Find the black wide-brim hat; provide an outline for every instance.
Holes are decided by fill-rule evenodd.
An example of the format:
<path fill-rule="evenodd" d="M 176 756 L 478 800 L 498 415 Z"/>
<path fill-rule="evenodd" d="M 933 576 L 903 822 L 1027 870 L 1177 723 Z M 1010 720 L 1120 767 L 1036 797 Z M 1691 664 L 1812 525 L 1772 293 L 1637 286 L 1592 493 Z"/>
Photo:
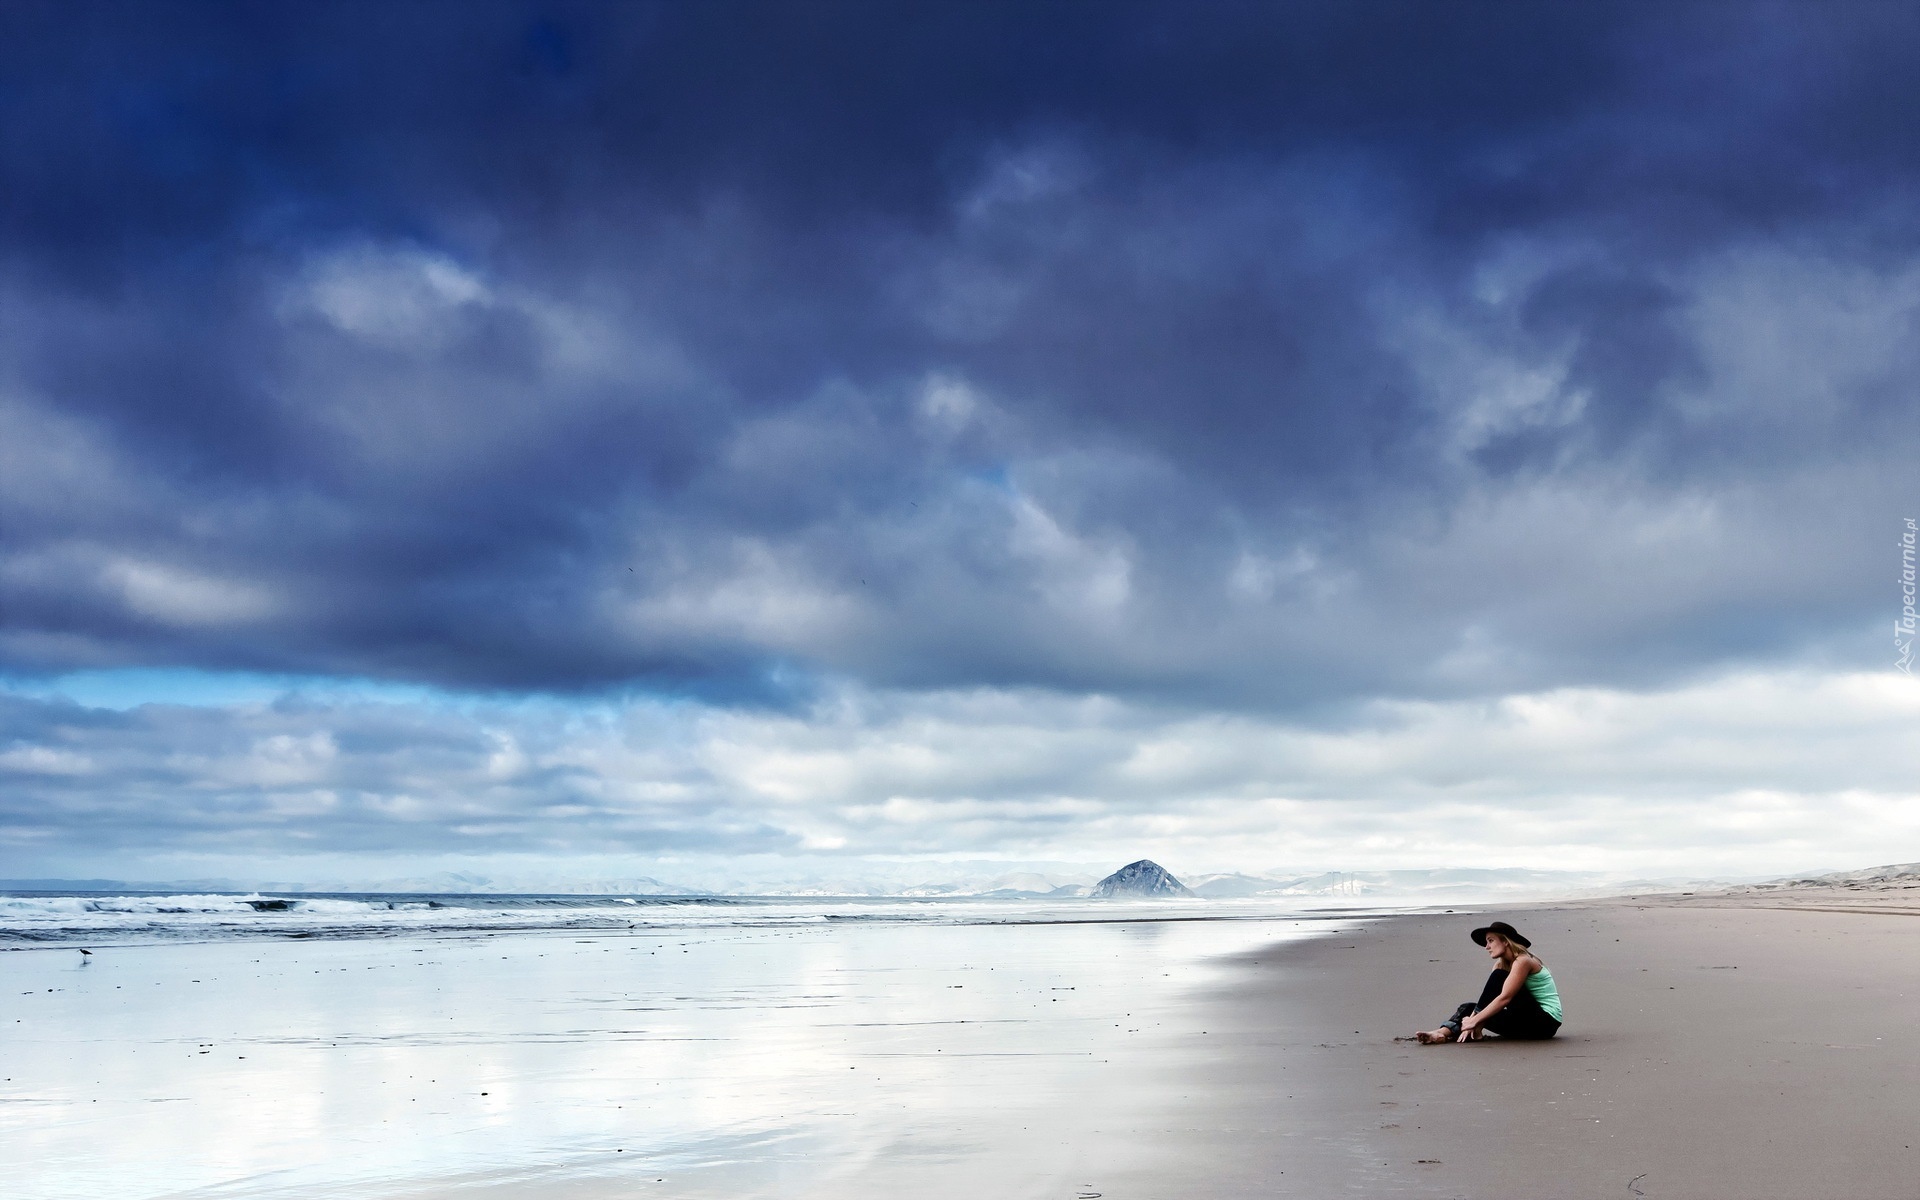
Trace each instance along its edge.
<path fill-rule="evenodd" d="M 1529 939 L 1520 934 L 1509 924 L 1497 920 L 1488 926 L 1475 929 L 1470 935 L 1475 943 L 1484 947 L 1488 933 L 1497 933 L 1506 940 L 1523 948 L 1529 948 L 1531 944 Z"/>

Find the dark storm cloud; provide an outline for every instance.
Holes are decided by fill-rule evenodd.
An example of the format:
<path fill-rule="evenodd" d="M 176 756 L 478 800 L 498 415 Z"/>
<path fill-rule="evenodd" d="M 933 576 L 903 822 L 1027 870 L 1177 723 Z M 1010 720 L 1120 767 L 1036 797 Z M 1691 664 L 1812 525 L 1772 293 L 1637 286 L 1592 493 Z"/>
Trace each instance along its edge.
<path fill-rule="evenodd" d="M 0 42 L 0 659 L 15 672 L 148 663 L 366 675 L 486 688 L 650 687 L 761 696 L 826 672 L 891 685 L 1026 684 L 1261 704 L 1372 694 L 1461 694 L 1585 681 L 1642 683 L 1729 662 L 1871 652 L 1847 641 L 1885 607 L 1874 583 L 1920 439 L 1909 416 L 1920 250 L 1913 235 L 1915 15 L 1894 7 L 1618 5 L 556 5 L 11 5 Z"/>

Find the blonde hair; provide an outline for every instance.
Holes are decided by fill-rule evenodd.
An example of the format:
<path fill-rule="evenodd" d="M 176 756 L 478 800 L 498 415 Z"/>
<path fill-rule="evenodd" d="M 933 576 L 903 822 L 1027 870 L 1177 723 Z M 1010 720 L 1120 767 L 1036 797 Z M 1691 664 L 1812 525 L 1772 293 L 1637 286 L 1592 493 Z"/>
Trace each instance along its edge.
<path fill-rule="evenodd" d="M 1522 957 L 1532 957 L 1544 967 L 1544 961 L 1529 945 L 1524 945 L 1505 936 L 1497 931 L 1490 930 L 1485 934 L 1488 940 L 1498 938 L 1503 945 L 1514 951 L 1514 961 Z"/>

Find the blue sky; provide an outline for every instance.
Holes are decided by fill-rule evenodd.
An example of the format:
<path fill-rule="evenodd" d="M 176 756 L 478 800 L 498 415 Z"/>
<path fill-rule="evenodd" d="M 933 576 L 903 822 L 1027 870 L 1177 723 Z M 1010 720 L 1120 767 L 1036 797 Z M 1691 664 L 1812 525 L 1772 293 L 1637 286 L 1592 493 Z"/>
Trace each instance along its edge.
<path fill-rule="evenodd" d="M 372 877 L 472 866 L 555 876 L 747 861 L 841 873 L 873 859 L 1123 861 L 1146 853 L 1184 869 L 1486 865 L 1751 872 L 1920 858 L 1920 697 L 1894 663 L 1901 534 L 1916 505 L 1920 16 L 1903 6 L 1806 4 L 518 4 L 7 6 L 0 28 L 0 875 Z"/>

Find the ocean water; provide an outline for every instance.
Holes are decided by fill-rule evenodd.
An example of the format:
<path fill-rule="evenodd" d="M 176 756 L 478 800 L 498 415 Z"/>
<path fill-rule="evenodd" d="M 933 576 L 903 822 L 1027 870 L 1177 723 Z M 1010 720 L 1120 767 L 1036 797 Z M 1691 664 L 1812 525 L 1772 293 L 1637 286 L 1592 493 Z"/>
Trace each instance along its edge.
<path fill-rule="evenodd" d="M 35 895 L 0 896 L 0 1026 L 7 1034 L 0 1122 L 7 1195 L 32 1200 L 248 1197 L 611 1196 L 1073 1196 L 1100 1190 L 1147 1157 L 1211 1054 L 1204 995 L 1235 952 L 1349 927 L 1366 914 L 1271 901 L 1145 903 L 977 900 L 652 900 L 640 897 Z"/>
<path fill-rule="evenodd" d="M 0 950 L 44 946 L 267 939 L 345 939 L 411 936 L 450 937 L 503 932 L 545 933 L 789 927 L 838 924 L 992 925 L 1153 920 L 1271 920 L 1278 916 L 1355 912 L 1351 898 L 1339 897 L 1121 903 L 1072 899 L 729 897 L 436 894 L 207 893 L 203 894 L 0 892 Z"/>

